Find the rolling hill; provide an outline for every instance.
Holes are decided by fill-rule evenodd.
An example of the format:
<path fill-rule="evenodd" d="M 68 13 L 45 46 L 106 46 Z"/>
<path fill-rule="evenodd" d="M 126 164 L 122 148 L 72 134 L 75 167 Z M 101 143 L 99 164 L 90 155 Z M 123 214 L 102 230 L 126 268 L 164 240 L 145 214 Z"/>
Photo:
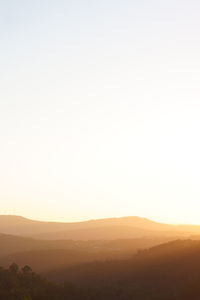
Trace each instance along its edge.
<path fill-rule="evenodd" d="M 28 264 L 36 271 L 44 273 L 44 272 L 66 266 L 72 265 L 76 265 L 83 262 L 100 261 L 106 260 L 128 258 L 135 254 L 137 251 L 157 245 L 172 239 L 162 238 L 147 238 L 115 240 L 95 240 L 85 241 L 63 240 L 39 240 L 30 238 L 1 234 L 0 237 L 0 265 L 7 267 L 13 262 L 17 262 L 21 266 Z"/>
<path fill-rule="evenodd" d="M 116 218 L 73 223 L 53 223 L 35 221 L 13 216 L 0 216 L 0 231 L 5 233 L 0 234 L 0 265 L 7 268 L 11 263 L 15 262 L 21 267 L 25 265 L 30 265 L 32 269 L 51 280 L 59 282 L 67 282 L 71 285 L 75 285 L 79 289 L 84 290 L 85 299 L 102 300 L 106 299 L 123 300 L 195 300 L 200 299 L 200 255 L 199 226 L 173 225 L 162 224 L 138 217 Z M 193 237 L 193 240 L 184 238 Z M 32 237 L 41 237 L 36 239 Z M 178 238 L 182 240 L 173 240 Z"/>
<path fill-rule="evenodd" d="M 178 240 L 150 248 L 152 249 L 142 251 L 131 259 L 118 261 L 102 262 L 98 262 L 80 265 L 65 269 L 55 271 L 49 274 L 49 278 L 59 281 L 67 281 L 79 287 L 85 287 L 94 291 L 94 299 L 117 299 L 153 300 L 200 300 L 200 242 L 189 240 Z"/>
<path fill-rule="evenodd" d="M 128 217 L 104 219 L 70 223 L 48 222 L 44 222 L 31 220 L 18 216 L 10 216 L 0 215 L 0 232 L 6 234 L 16 235 L 36 238 L 41 239 L 50 239 L 54 240 L 59 239 L 87 240 L 112 239 L 134 238 L 172 236 L 176 237 L 187 236 L 200 233 L 200 226 L 178 226 L 158 223 L 144 218 L 134 217 Z"/>
<path fill-rule="evenodd" d="M 0 276 L 1 280 L 0 289 L 0 299 L 44 299 L 61 300 L 72 299 L 76 300 L 80 299 L 87 300 L 169 300 L 200 300 L 200 242 L 189 240 L 178 240 L 157 246 L 147 250 L 142 251 L 130 259 L 115 261 L 94 262 L 61 269 L 48 274 L 48 280 L 41 277 L 32 271 L 30 267 L 26 266 L 21 269 L 15 264 L 6 269 L 0 268 Z"/>

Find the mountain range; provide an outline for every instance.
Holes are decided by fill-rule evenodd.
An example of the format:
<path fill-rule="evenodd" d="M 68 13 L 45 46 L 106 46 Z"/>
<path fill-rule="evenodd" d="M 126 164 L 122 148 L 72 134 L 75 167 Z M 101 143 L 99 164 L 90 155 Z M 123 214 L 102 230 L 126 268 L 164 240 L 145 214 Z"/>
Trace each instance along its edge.
<path fill-rule="evenodd" d="M 136 217 L 127 217 L 103 219 L 69 223 L 53 222 L 46 222 L 31 220 L 18 216 L 0 215 L 0 232 L 6 234 L 17 235 L 27 237 L 33 237 L 39 239 L 45 239 L 58 240 L 62 239 L 85 240 L 120 239 L 148 237 L 171 236 L 179 237 L 181 236 L 188 237 L 192 234 L 200 234 L 200 226 L 184 225 L 172 225 L 155 222 L 144 218 Z"/>
<path fill-rule="evenodd" d="M 12 283 L 12 273 L 16 267 L 10 271 L 9 266 L 16 262 L 21 269 L 24 265 L 28 265 L 36 272 L 55 282 L 68 282 L 67 294 L 70 294 L 71 286 L 74 286 L 73 291 L 83 294 L 83 299 L 105 300 L 130 300 L 200 300 L 199 278 L 200 274 L 200 226 L 163 224 L 139 217 L 128 217 L 104 219 L 70 223 L 48 222 L 35 221 L 18 216 L 7 216 L 1 215 L 0 220 L 0 265 L 8 270 L 0 269 L 5 280 L 8 272 Z M 23 273 L 14 273 L 20 281 L 21 276 L 27 276 Z M 41 285 L 46 289 L 46 281 L 41 281 Z M 62 283 L 60 287 L 55 288 L 61 291 Z"/>

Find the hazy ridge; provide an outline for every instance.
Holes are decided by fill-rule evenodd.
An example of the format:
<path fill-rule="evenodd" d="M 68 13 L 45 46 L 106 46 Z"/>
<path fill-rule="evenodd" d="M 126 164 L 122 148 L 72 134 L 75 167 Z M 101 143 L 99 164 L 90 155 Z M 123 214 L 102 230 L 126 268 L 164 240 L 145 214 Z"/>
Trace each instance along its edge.
<path fill-rule="evenodd" d="M 44 239 L 72 239 L 77 240 L 84 239 L 82 240 L 95 239 L 104 239 L 129 238 L 154 236 L 171 235 L 187 235 L 196 233 L 200 233 L 200 226 L 174 225 L 164 224 L 152 221 L 144 218 L 136 217 L 132 217 L 112 218 L 70 223 L 48 222 L 44 222 L 27 219 L 19 216 L 14 216 L 0 215 L 0 231 L 1 233 L 33 237 Z"/>
<path fill-rule="evenodd" d="M 59 291 L 59 298 L 51 299 L 68 299 L 65 297 L 76 297 L 71 299 L 80 299 L 80 293 L 87 300 L 130 300 L 134 299 L 139 300 L 193 300 L 200 299 L 200 290 L 198 290 L 198 282 L 200 274 L 200 226 L 172 225 L 158 223 L 144 218 L 134 217 L 113 218 L 73 223 L 43 222 L 31 220 L 18 216 L 0 216 L 0 265 L 6 268 L 13 263 L 17 263 L 21 269 L 25 265 L 29 265 L 33 270 L 55 282 L 68 282 L 68 286 L 74 285 L 73 289 L 64 288 L 59 285 L 52 285 L 52 289 Z M 29 275 L 20 272 L 14 275 L 9 271 L 0 270 L 3 277 L 8 271 L 12 280 L 12 276 L 18 276 L 19 285 L 24 285 L 20 278 L 28 275 L 33 282 L 36 275 L 29 273 Z M 38 278 L 35 283 L 40 282 L 41 288 L 47 288 L 46 283 Z M 194 289 L 198 298 L 192 298 L 191 293 Z M 40 299 L 34 296 L 33 300 Z M 35 293 L 31 289 L 29 293 Z M 195 284 L 195 288 L 190 287 Z"/>

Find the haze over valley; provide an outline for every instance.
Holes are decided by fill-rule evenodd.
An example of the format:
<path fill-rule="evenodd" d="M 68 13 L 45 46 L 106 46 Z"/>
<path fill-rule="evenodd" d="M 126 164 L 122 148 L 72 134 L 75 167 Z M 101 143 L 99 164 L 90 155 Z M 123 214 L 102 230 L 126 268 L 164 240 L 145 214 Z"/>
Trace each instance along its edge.
<path fill-rule="evenodd" d="M 43 222 L 24 218 L 19 216 L 1 215 L 0 220 L 1 233 L 0 238 L 0 265 L 5 268 L 0 270 L 3 279 L 4 272 L 9 272 L 12 279 L 15 275 L 20 288 L 23 283 L 20 276 L 26 276 L 28 280 L 35 276 L 32 270 L 39 274 L 34 284 L 38 285 L 39 276 L 45 276 L 52 284 L 51 289 L 55 288 L 61 294 L 59 299 L 67 299 L 63 297 L 73 297 L 77 299 L 82 294 L 83 299 L 133 299 L 154 299 L 155 295 L 159 299 L 184 299 L 193 292 L 193 277 L 195 281 L 195 293 L 199 296 L 198 277 L 200 273 L 200 226 L 163 224 L 139 217 L 128 217 L 92 220 L 75 223 Z M 176 287 L 170 287 L 173 273 L 173 280 L 177 282 Z M 34 296 L 33 290 L 28 289 L 35 299 L 40 296 L 40 292 Z M 46 289 L 44 282 L 40 282 L 42 289 Z M 28 272 L 24 273 L 24 266 L 28 266 Z M 62 291 L 63 281 L 68 283 Z M 191 278 L 186 279 L 188 272 L 191 272 Z M 166 275 L 161 279 L 160 272 Z M 16 266 L 23 271 L 17 271 Z M 73 285 L 70 289 L 68 284 Z M 176 271 L 173 269 L 176 264 Z"/>
<path fill-rule="evenodd" d="M 200 300 L 200 142 L 200 2 L 196 0 L 145 0 L 141 1 L 131 0 L 55 0 L 8 0 L 0 2 L 0 228 L 0 300 Z"/>

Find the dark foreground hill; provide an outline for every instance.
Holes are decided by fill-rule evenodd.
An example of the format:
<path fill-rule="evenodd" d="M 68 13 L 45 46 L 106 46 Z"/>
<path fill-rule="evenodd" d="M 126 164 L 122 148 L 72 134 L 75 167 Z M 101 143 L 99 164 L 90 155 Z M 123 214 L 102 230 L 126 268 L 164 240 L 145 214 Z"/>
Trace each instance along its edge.
<path fill-rule="evenodd" d="M 32 271 L 29 266 L 24 266 L 21 271 L 16 264 L 13 264 L 7 269 L 0 268 L 0 299 L 3 300 L 78 300 L 83 299 L 87 300 L 91 299 L 88 293 L 83 292 L 79 289 L 67 284 L 59 285 L 48 281 L 44 279 Z"/>
<path fill-rule="evenodd" d="M 81 265 L 56 272 L 50 275 L 52 279 L 59 279 L 61 283 L 53 283 L 53 281 L 49 281 L 32 272 L 29 266 L 25 266 L 21 270 L 13 263 L 8 270 L 0 268 L 0 299 L 5 300 L 81 300 L 182 300 L 200 300 L 200 242 L 196 241 L 187 240 L 185 241 L 176 241 L 161 245 L 148 250 L 143 251 L 131 259 L 128 260 L 93 263 Z"/>
<path fill-rule="evenodd" d="M 92 289 L 95 295 L 95 299 L 117 299 L 152 300 L 195 300 L 200 299 L 200 241 L 195 241 L 187 240 L 185 241 L 175 241 L 147 250 L 142 251 L 133 258 L 128 260 L 104 262 L 98 262 L 70 268 L 49 274 L 49 278 L 56 280 L 64 280 L 81 287 Z"/>

